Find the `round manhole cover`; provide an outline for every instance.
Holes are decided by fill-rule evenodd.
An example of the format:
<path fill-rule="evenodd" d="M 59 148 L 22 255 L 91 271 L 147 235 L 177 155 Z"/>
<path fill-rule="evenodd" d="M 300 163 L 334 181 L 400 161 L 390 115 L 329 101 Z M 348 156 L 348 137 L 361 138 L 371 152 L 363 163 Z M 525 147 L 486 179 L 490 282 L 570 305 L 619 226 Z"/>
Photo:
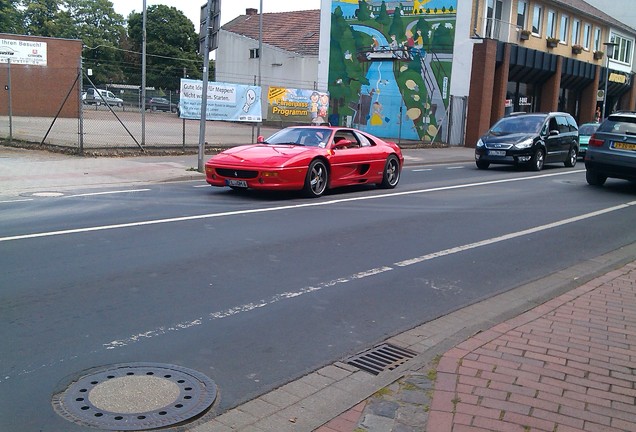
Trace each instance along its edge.
<path fill-rule="evenodd" d="M 208 377 L 196 371 L 173 365 L 146 363 L 129 363 L 109 366 L 92 371 L 73 382 L 63 391 L 53 396 L 52 403 L 56 412 L 68 420 L 80 424 L 108 430 L 145 430 L 178 424 L 199 415 L 213 404 L 217 396 L 216 386 Z"/>

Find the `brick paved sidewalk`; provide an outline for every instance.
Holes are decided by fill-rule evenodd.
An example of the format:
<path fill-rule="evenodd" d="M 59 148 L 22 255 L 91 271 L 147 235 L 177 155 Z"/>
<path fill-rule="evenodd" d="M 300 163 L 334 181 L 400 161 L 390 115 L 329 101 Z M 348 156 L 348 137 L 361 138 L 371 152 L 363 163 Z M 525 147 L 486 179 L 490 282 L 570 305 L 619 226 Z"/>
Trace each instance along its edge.
<path fill-rule="evenodd" d="M 472 337 L 444 354 L 439 364 L 427 430 L 432 432 L 459 431 L 547 431 L 552 432 L 591 431 L 636 431 L 636 262 L 591 281 L 534 309 Z"/>
<path fill-rule="evenodd" d="M 445 352 L 438 364 L 432 397 L 428 385 L 408 385 L 424 376 L 422 371 L 409 373 L 402 379 L 322 426 L 315 432 L 388 432 L 392 431 L 465 432 L 504 431 L 532 432 L 536 431 L 561 432 L 636 431 L 636 261 L 582 285 L 531 310 L 477 334 Z M 414 406 L 412 395 L 403 395 L 406 382 L 409 394 L 418 391 L 423 394 Z"/>

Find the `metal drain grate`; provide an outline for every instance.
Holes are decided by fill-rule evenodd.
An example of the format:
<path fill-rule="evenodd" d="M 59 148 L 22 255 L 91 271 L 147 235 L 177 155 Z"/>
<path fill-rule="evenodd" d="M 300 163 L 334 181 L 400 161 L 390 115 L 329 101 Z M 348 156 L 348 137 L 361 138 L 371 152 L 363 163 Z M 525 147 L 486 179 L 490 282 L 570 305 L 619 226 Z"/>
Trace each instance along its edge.
<path fill-rule="evenodd" d="M 63 391 L 53 396 L 52 403 L 56 412 L 67 420 L 86 426 L 95 427 L 105 430 L 130 431 L 153 429 L 180 423 L 199 415 L 212 405 L 217 395 L 216 385 L 206 376 L 196 371 L 173 365 L 146 363 L 128 363 L 108 366 L 85 375 L 73 382 Z"/>
<path fill-rule="evenodd" d="M 383 344 L 369 350 L 348 359 L 347 363 L 377 376 L 380 372 L 387 370 L 393 370 L 410 359 L 415 357 L 417 353 L 389 344 Z"/>

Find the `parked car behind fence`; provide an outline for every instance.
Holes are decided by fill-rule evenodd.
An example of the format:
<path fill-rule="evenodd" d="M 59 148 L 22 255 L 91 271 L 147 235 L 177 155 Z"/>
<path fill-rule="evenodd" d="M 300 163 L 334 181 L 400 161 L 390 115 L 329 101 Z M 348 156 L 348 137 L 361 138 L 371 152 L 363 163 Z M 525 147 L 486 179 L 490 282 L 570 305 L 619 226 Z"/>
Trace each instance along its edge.
<path fill-rule="evenodd" d="M 147 99 L 145 109 L 153 111 L 162 111 L 175 113 L 179 113 L 179 107 L 178 103 L 174 103 L 167 99 L 162 97 L 152 97 Z"/>
<path fill-rule="evenodd" d="M 82 94 L 82 103 L 87 104 L 101 105 L 106 103 L 107 105 L 122 107 L 123 105 L 123 100 L 115 96 L 112 92 L 107 90 L 98 89 L 92 88 L 88 88 L 86 92 Z"/>

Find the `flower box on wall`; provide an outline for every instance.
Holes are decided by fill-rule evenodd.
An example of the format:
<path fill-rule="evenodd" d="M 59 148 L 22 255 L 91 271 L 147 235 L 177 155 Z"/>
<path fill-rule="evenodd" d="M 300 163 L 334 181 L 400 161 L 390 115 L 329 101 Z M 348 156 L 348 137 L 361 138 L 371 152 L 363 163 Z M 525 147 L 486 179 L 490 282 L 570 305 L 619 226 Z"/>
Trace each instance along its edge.
<path fill-rule="evenodd" d="M 553 48 L 557 47 L 557 46 L 560 41 L 559 39 L 550 37 L 546 39 L 546 44 L 548 48 Z"/>
<path fill-rule="evenodd" d="M 572 48 L 572 53 L 576 55 L 581 54 L 582 50 L 583 50 L 582 46 L 578 45 L 573 45 Z"/>
<path fill-rule="evenodd" d="M 599 60 L 603 58 L 604 52 L 600 51 L 594 51 L 593 56 L 595 60 Z"/>
<path fill-rule="evenodd" d="M 519 36 L 520 40 L 528 40 L 530 36 L 531 32 L 528 30 L 521 30 Z"/>

